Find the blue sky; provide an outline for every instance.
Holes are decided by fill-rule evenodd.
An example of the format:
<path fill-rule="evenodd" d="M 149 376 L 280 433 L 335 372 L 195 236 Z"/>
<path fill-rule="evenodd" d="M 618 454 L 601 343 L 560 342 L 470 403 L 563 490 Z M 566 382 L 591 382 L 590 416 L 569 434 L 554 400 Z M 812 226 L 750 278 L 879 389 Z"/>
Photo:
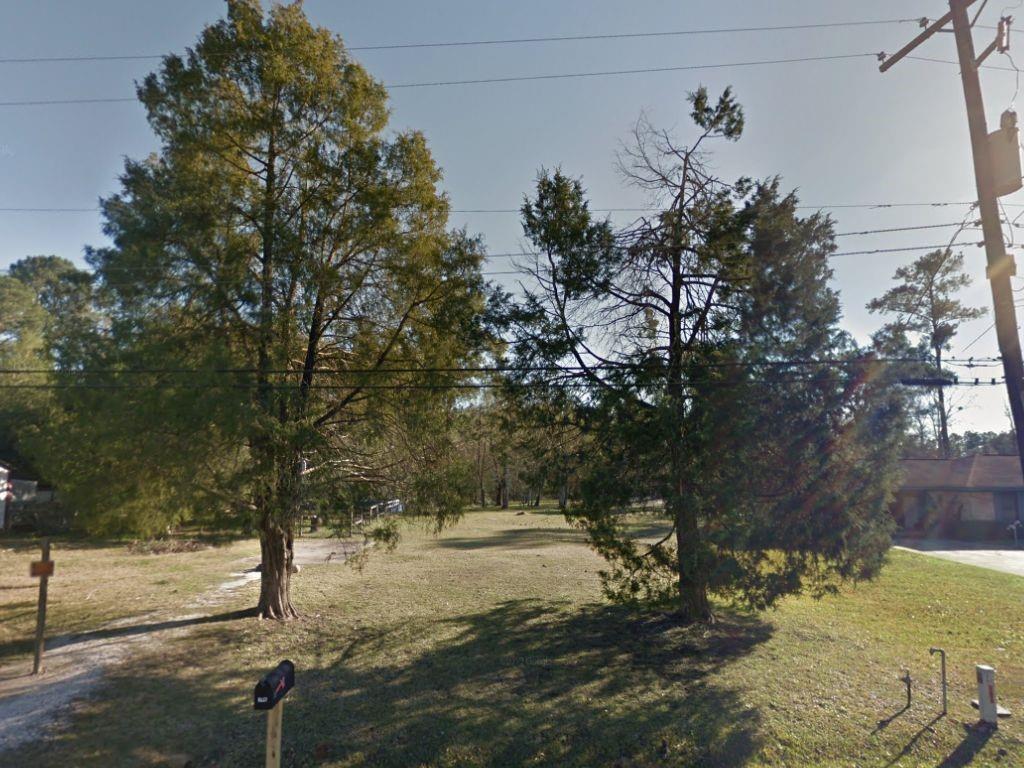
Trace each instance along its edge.
<path fill-rule="evenodd" d="M 583 178 L 595 208 L 642 206 L 644 199 L 623 184 L 615 169 L 615 152 L 642 110 L 656 123 L 687 135 L 685 93 L 703 83 L 714 92 L 732 84 L 747 113 L 747 130 L 740 144 L 721 145 L 713 161 L 723 177 L 779 175 L 809 206 L 972 200 L 975 194 L 961 87 L 956 66 L 907 60 L 883 76 L 868 56 L 836 61 L 479 85 L 394 89 L 391 96 L 393 127 L 422 129 L 446 175 L 444 185 L 456 209 L 516 208 L 541 167 L 560 167 Z M 354 46 L 383 44 L 800 24 L 939 16 L 949 6 L 941 0 L 671 0 L 520 0 L 516 2 L 377 0 L 306 0 L 307 15 Z M 359 52 L 358 59 L 385 84 L 647 68 L 893 51 L 918 32 L 915 22 L 830 29 Z M 90 207 L 115 189 L 124 156 L 141 157 L 156 148 L 139 104 L 121 103 L 0 108 L 0 208 Z M 224 4 L 215 0 L 136 1 L 4 0 L 0 5 L 0 57 L 160 54 L 190 46 L 203 26 L 224 14 Z M 134 83 L 158 64 L 155 60 L 0 65 L 0 101 L 132 96 Z M 84 245 L 104 243 L 96 213 L 0 213 L 0 268 L 28 254 L 53 253 L 80 261 Z M 915 257 L 912 253 L 838 257 L 833 262 L 849 329 L 863 339 L 881 322 L 864 311 L 865 302 L 885 290 L 896 267 Z M 831 208 L 839 232 L 955 222 L 967 213 L 964 207 Z M 1002 387 L 957 390 L 961 411 L 955 430 L 1007 428 Z M 482 234 L 494 253 L 521 250 L 521 230 L 514 214 L 454 214 L 452 223 Z M 840 251 L 947 243 L 955 227 L 839 239 Z M 1016 75 L 1011 71 L 987 70 L 983 76 L 990 126 L 1014 100 Z M 971 244 L 963 249 L 975 283 L 962 297 L 973 305 L 990 306 L 983 251 Z M 945 60 L 956 57 L 951 35 L 938 35 L 920 53 Z M 988 329 L 992 317 L 967 325 L 953 345 L 954 353 Z M 984 356 L 996 353 L 994 331 L 987 332 L 965 354 Z M 994 25 L 1006 0 L 987 6 L 978 24 Z M 975 35 L 980 49 L 994 33 L 980 28 Z M 1024 192 L 1003 201 L 1024 206 Z M 981 235 L 969 231 L 960 239 L 973 244 Z M 991 63 L 1008 68 L 1007 58 L 995 56 Z M 508 263 L 496 258 L 493 271 Z"/>

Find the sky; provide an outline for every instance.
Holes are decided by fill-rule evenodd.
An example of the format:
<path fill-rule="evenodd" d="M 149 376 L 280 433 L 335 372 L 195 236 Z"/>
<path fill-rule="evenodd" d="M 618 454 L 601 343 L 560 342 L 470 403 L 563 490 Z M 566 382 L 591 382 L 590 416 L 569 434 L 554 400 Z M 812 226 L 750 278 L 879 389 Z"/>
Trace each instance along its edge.
<path fill-rule="evenodd" d="M 643 207 L 646 198 L 625 184 L 615 168 L 616 152 L 641 114 L 685 140 L 689 131 L 685 94 L 704 84 L 714 94 L 731 85 L 747 113 L 743 140 L 715 147 L 713 164 L 722 178 L 779 176 L 811 211 L 820 207 L 835 218 L 837 233 L 939 224 L 935 229 L 839 237 L 839 252 L 947 244 L 969 211 L 965 205 L 876 207 L 880 204 L 971 201 L 976 197 L 963 95 L 956 65 L 907 59 L 883 75 L 871 53 L 895 51 L 920 31 L 914 18 L 940 16 L 949 6 L 942 0 L 537 0 L 486 3 L 479 0 L 305 0 L 307 15 L 353 47 L 562 36 L 597 35 L 891 20 L 907 21 L 833 28 L 359 51 L 354 55 L 376 77 L 388 86 L 458 80 L 664 68 L 859 54 L 835 60 L 481 84 L 391 88 L 392 129 L 418 129 L 427 136 L 455 211 L 451 223 L 481 235 L 494 254 L 524 249 L 517 215 L 468 211 L 518 208 L 542 168 L 558 168 L 582 179 L 594 209 Z M 158 148 L 138 103 L 0 106 L 0 208 L 94 208 L 100 198 L 115 192 L 125 157 L 140 158 Z M 193 45 L 202 27 L 224 15 L 225 3 L 214 0 L 140 3 L 136 0 L 0 0 L 0 57 L 157 56 Z M 123 61 L 0 63 L 0 102 L 132 97 L 135 83 L 158 65 L 157 57 Z M 0 269 L 29 254 L 57 254 L 83 264 L 83 248 L 106 243 L 97 212 L 0 211 Z M 894 270 L 925 251 L 839 256 L 832 259 L 847 328 L 862 342 L 882 323 L 864 305 L 891 285 Z M 958 388 L 954 431 L 1008 429 L 1005 390 L 1001 387 Z M 1014 105 L 1019 80 L 1008 57 L 994 54 L 982 76 L 989 125 L 996 128 L 1002 111 Z M 959 238 L 973 284 L 960 298 L 969 305 L 991 307 L 979 231 L 967 230 Z M 983 358 L 998 354 L 990 315 L 964 326 L 953 343 L 953 354 Z M 975 34 L 978 50 L 989 42 L 1000 13 L 1013 13 L 1020 0 L 985 4 Z M 938 34 L 918 50 L 919 55 L 948 61 L 956 58 L 952 35 Z M 1002 199 L 1010 219 L 1024 212 L 1024 191 Z M 961 369 L 961 378 L 1002 376 L 1000 367 Z M 509 260 L 495 257 L 486 269 L 507 271 Z M 627 223 L 629 213 L 611 213 L 614 222 Z M 1020 244 L 1024 228 L 1006 233 Z"/>

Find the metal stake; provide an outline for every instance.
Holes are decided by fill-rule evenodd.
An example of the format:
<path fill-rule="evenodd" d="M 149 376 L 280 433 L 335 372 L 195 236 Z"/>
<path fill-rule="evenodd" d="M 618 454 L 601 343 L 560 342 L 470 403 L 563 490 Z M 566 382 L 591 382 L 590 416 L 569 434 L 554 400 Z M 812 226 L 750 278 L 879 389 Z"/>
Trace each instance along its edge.
<path fill-rule="evenodd" d="M 931 655 L 938 653 L 940 654 L 941 662 L 942 690 L 943 708 L 941 713 L 945 716 L 948 712 L 948 691 L 946 665 L 946 652 L 940 648 L 933 647 L 928 650 Z"/>
<path fill-rule="evenodd" d="M 905 670 L 904 676 L 899 679 L 905 683 L 907 691 L 907 700 L 906 707 L 908 710 L 911 706 L 912 700 L 912 683 L 913 681 L 910 675 L 909 670 Z"/>

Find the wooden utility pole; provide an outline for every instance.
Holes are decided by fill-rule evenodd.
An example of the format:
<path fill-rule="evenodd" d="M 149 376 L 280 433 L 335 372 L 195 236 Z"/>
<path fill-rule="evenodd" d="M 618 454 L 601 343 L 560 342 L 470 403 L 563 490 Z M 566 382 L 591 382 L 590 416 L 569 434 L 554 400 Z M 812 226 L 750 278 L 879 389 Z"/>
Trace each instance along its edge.
<path fill-rule="evenodd" d="M 998 208 L 993 162 L 978 69 L 986 58 L 995 50 L 1008 51 L 1009 17 L 1000 20 L 998 36 L 982 53 L 980 57 L 976 57 L 968 8 L 978 0 L 949 0 L 950 12 L 926 27 L 912 42 L 890 57 L 886 57 L 879 68 L 883 73 L 937 32 L 942 31 L 950 22 L 955 37 L 967 112 L 978 198 L 978 206 L 985 242 L 987 262 L 986 275 L 991 285 L 998 345 L 1000 350 L 1022 473 L 1024 475 L 1024 367 L 1010 278 L 1017 273 L 1013 257 L 1006 252 Z"/>
<path fill-rule="evenodd" d="M 31 576 L 40 578 L 34 660 L 33 667 L 33 675 L 39 674 L 42 670 L 42 663 L 45 640 L 45 626 L 48 583 L 48 579 L 54 572 L 54 564 L 50 557 L 50 539 L 44 539 L 42 543 L 42 560 L 31 563 L 30 570 Z"/>

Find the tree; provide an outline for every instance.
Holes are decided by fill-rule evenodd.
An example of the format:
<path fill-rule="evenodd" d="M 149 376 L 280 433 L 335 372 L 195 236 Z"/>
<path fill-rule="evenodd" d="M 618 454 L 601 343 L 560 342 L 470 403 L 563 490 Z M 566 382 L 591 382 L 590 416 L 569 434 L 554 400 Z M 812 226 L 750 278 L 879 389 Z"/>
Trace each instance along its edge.
<path fill-rule="evenodd" d="M 535 194 L 522 205 L 524 232 L 539 256 L 532 270 L 539 288 L 528 290 L 511 320 L 522 385 L 547 388 L 556 382 L 572 393 L 588 438 L 579 501 L 568 513 L 610 565 L 602 575 L 607 596 L 622 601 L 672 605 L 684 620 L 709 619 L 711 591 L 763 608 L 791 591 L 830 591 L 840 579 L 868 577 L 878 570 L 889 544 L 888 505 L 897 479 L 896 457 L 903 410 L 886 385 L 887 372 L 866 359 L 838 327 L 839 297 L 830 289 L 828 257 L 834 248 L 831 221 L 819 214 L 798 218 L 796 196 L 781 194 L 778 182 L 725 184 L 710 172 L 704 147 L 715 139 L 738 140 L 744 115 L 728 90 L 714 103 L 702 88 L 689 99 L 698 136 L 687 147 L 641 120 L 621 164 L 628 180 L 650 194 L 659 213 L 618 231 L 591 216 L 581 184 L 559 172 L 540 174 Z"/>
<path fill-rule="evenodd" d="M 961 323 L 983 317 L 985 309 L 968 307 L 955 297 L 957 292 L 970 285 L 971 279 L 963 270 L 964 259 L 961 253 L 954 254 L 949 248 L 932 251 L 922 256 L 909 265 L 897 268 L 893 278 L 898 284 L 867 304 L 869 311 L 895 316 L 885 329 L 891 334 L 908 334 L 916 336 L 927 349 L 931 364 L 931 375 L 940 377 L 944 373 L 943 353 L 949 349 Z M 948 427 L 953 406 L 948 402 L 943 387 L 934 387 L 935 436 L 942 457 L 947 458 L 953 455 Z"/>
<path fill-rule="evenodd" d="M 524 389 L 507 380 L 499 385 L 496 377 L 494 388 L 462 412 L 460 433 L 464 436 L 463 453 L 467 464 L 473 465 L 475 480 L 467 495 L 483 507 L 491 503 L 507 509 L 510 500 L 516 498 L 538 507 L 543 495 L 555 496 L 563 510 L 567 503 L 570 486 L 575 479 L 579 458 L 581 437 L 579 426 L 574 419 L 575 412 L 565 394 L 554 390 L 542 394 L 536 386 Z"/>
<path fill-rule="evenodd" d="M 962 434 L 950 436 L 954 456 L 965 456 L 975 454 L 1017 455 L 1015 436 L 1012 431 L 1004 432 L 981 432 L 967 431 Z"/>
<path fill-rule="evenodd" d="M 449 370 L 470 363 L 481 337 L 477 319 L 484 301 L 480 243 L 462 233 L 447 232 L 448 201 L 437 189 L 441 176 L 420 132 L 387 134 L 386 90 L 347 54 L 339 39 L 308 22 L 299 3 L 275 6 L 265 18 L 259 0 L 229 0 L 227 18 L 207 27 L 184 56 L 172 55 L 137 88 L 161 151 L 143 161 L 127 160 L 120 192 L 102 202 L 105 229 L 114 246 L 90 251 L 109 320 L 96 328 L 67 371 L 90 386 L 69 389 L 63 404 L 69 432 L 53 453 L 96 528 L 151 528 L 198 514 L 251 522 L 259 533 L 262 559 L 260 615 L 282 619 L 296 616 L 289 590 L 295 527 L 304 510 L 329 499 L 353 501 L 360 493 L 402 493 L 408 509 L 442 523 L 458 513 L 458 500 L 445 482 L 451 467 L 450 419 L 460 375 Z"/>
<path fill-rule="evenodd" d="M 5 393 L 0 406 L 0 458 L 32 476 L 40 477 L 40 469 L 33 460 L 29 448 L 34 433 L 46 428 L 53 393 L 44 388 L 53 382 L 45 375 L 54 365 L 49 352 L 53 338 L 83 319 L 82 312 L 88 307 L 90 279 L 86 272 L 77 268 L 68 260 L 54 256 L 31 256 L 12 263 L 6 276 L 0 276 L 0 369 L 24 371 L 28 373 L 4 374 L 0 381 Z"/>

